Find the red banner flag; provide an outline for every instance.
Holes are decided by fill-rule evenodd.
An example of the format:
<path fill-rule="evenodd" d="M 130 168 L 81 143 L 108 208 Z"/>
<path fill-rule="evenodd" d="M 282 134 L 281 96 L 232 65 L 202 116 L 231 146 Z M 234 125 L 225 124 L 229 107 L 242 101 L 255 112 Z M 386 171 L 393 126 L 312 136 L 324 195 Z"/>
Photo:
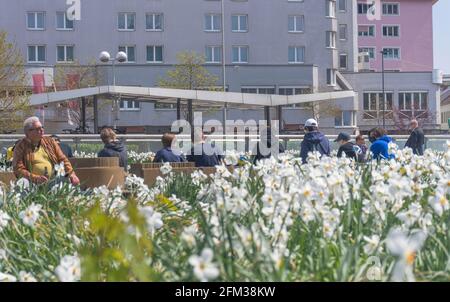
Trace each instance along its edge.
<path fill-rule="evenodd" d="M 33 83 L 33 93 L 37 94 L 44 93 L 45 91 L 45 79 L 44 74 L 34 74 L 32 75 Z"/>

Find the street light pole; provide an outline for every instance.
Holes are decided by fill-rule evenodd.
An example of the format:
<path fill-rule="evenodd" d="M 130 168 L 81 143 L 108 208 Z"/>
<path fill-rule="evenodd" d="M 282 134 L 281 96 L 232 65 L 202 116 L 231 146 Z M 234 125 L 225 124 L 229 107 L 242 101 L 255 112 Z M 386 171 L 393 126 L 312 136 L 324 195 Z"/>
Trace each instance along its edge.
<path fill-rule="evenodd" d="M 116 81 L 115 66 L 116 62 L 122 63 L 127 61 L 127 55 L 125 52 L 121 51 L 118 52 L 115 58 L 111 58 L 110 54 L 108 52 L 104 51 L 102 53 L 101 51 L 99 58 L 101 62 L 105 63 L 112 62 L 113 80 L 113 86 L 116 86 Z M 113 104 L 114 118 L 114 126 L 113 124 L 114 129 L 117 129 L 117 122 L 119 119 L 119 112 L 118 108 L 120 100 L 120 95 L 119 98 L 114 98 Z"/>
<path fill-rule="evenodd" d="M 226 53 L 225 46 L 225 9 L 224 0 L 221 0 L 221 9 L 222 29 L 222 69 L 223 87 L 223 91 L 225 94 L 226 90 L 226 62 L 225 57 Z M 225 136 L 226 132 L 227 109 L 228 108 L 227 103 L 224 104 L 223 113 L 223 133 Z"/>
<path fill-rule="evenodd" d="M 386 97 L 385 92 L 385 83 L 384 64 L 384 57 L 386 53 L 384 48 L 381 52 L 382 58 L 382 97 L 383 99 L 382 104 L 383 124 L 383 128 L 384 130 L 386 126 L 385 123 L 385 108 L 386 110 L 385 101 Z"/>

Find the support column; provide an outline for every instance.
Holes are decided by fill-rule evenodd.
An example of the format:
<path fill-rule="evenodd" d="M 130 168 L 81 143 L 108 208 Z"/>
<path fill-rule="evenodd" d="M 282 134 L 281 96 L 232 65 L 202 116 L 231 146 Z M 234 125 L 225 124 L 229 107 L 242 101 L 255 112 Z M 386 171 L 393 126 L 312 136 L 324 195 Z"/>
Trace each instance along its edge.
<path fill-rule="evenodd" d="M 98 132 L 98 99 L 97 95 L 94 95 L 93 99 L 93 103 L 94 119 L 94 134 L 97 134 Z"/>
<path fill-rule="evenodd" d="M 191 129 L 191 141 L 194 142 L 194 129 L 193 112 L 193 108 L 192 99 L 189 99 L 188 102 L 188 121 L 190 125 Z"/>
<path fill-rule="evenodd" d="M 277 106 L 277 116 L 279 123 L 279 131 L 281 132 L 283 129 L 283 108 L 280 104 L 280 106 Z"/>
<path fill-rule="evenodd" d="M 181 118 L 181 100 L 179 97 L 177 100 L 177 120 L 179 121 Z"/>
<path fill-rule="evenodd" d="M 227 114 L 228 106 L 226 102 L 223 108 L 223 134 L 226 135 L 226 131 L 227 123 L 226 124 L 227 118 Z"/>
<path fill-rule="evenodd" d="M 86 132 L 86 99 L 87 98 L 83 97 L 81 99 L 81 121 L 82 133 L 85 134 Z"/>
<path fill-rule="evenodd" d="M 270 111 L 271 107 L 269 106 L 265 106 L 264 109 L 264 116 L 266 121 L 267 127 L 270 127 L 271 123 Z"/>

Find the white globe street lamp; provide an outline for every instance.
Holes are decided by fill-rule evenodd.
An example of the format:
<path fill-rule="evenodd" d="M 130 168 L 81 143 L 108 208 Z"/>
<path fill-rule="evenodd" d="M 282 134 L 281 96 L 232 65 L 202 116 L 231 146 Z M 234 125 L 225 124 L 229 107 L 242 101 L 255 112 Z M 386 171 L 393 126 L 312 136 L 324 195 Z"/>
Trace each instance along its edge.
<path fill-rule="evenodd" d="M 113 76 L 113 86 L 116 86 L 115 64 L 117 62 L 122 63 L 127 61 L 127 55 L 125 52 L 121 51 L 117 53 L 115 58 L 111 58 L 111 57 L 110 53 L 106 51 L 102 51 L 99 56 L 99 60 L 104 63 L 112 62 Z M 117 129 L 117 122 L 119 119 L 119 110 L 118 106 L 120 102 L 120 95 L 119 98 L 114 98 L 113 110 L 115 118 L 114 119 L 114 129 Z"/>
<path fill-rule="evenodd" d="M 126 53 L 122 51 L 118 52 L 115 58 L 111 58 L 111 57 L 110 53 L 106 51 L 102 51 L 99 56 L 99 60 L 104 63 L 112 62 L 113 74 L 113 86 L 117 85 L 116 84 L 115 65 L 116 62 L 122 63 L 127 61 L 127 55 Z"/>

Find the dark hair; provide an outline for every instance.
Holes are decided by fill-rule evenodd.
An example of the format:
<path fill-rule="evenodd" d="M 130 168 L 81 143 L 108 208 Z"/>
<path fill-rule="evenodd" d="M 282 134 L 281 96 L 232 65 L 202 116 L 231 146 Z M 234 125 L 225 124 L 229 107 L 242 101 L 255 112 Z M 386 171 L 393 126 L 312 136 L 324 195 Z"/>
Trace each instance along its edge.
<path fill-rule="evenodd" d="M 387 134 L 387 132 L 384 128 L 378 127 L 377 127 L 373 129 L 369 132 L 371 136 L 373 136 L 375 138 L 379 138 Z"/>
<path fill-rule="evenodd" d="M 307 126 L 304 128 L 310 132 L 315 131 L 319 130 L 318 129 L 318 127 L 316 126 Z"/>
<path fill-rule="evenodd" d="M 172 143 L 175 138 L 175 134 L 171 133 L 164 133 L 161 140 L 164 147 L 171 147 Z"/>

